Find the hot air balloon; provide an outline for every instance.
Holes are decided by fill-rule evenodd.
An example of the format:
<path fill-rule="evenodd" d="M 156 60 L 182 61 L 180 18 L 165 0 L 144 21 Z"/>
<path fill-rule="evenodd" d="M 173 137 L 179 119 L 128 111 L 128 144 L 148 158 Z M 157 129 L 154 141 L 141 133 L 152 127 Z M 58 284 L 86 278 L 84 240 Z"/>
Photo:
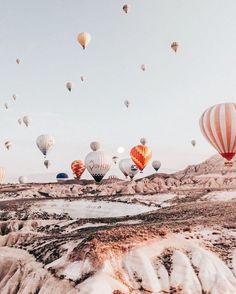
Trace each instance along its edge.
<path fill-rule="evenodd" d="M 58 182 L 65 181 L 69 179 L 69 176 L 65 173 L 61 173 L 57 174 L 56 178 Z"/>
<path fill-rule="evenodd" d="M 119 157 L 117 156 L 113 156 L 112 159 L 115 164 L 117 164 L 117 163 L 119 159 Z"/>
<path fill-rule="evenodd" d="M 18 120 L 18 124 L 21 125 L 22 123 L 22 121 L 20 117 Z"/>
<path fill-rule="evenodd" d="M 94 142 L 90 144 L 90 146 L 93 151 L 88 154 L 85 159 L 85 165 L 88 171 L 92 176 L 96 182 L 100 182 L 109 170 L 111 166 L 111 158 L 104 152 L 100 150 L 99 149 L 100 144 L 96 144 L 99 142 Z"/>
<path fill-rule="evenodd" d="M 90 42 L 91 40 L 91 36 L 90 34 L 86 32 L 84 32 L 80 33 L 77 37 L 77 40 L 82 47 L 84 50 Z"/>
<path fill-rule="evenodd" d="M 157 160 L 155 160 L 152 162 L 152 166 L 156 172 L 160 169 L 161 165 L 161 162 Z"/>
<path fill-rule="evenodd" d="M 142 172 L 150 160 L 152 156 L 152 152 L 151 152 L 150 148 L 145 145 L 146 143 L 146 139 L 144 138 L 143 137 L 140 141 L 142 145 L 138 145 L 132 148 L 130 152 L 131 159 L 132 159 L 134 163 L 138 168 L 141 172 Z"/>
<path fill-rule="evenodd" d="M 13 94 L 12 97 L 14 101 L 15 101 L 17 97 L 15 96 L 17 95 Z"/>
<path fill-rule="evenodd" d="M 171 45 L 171 47 L 174 51 L 176 53 L 178 49 L 179 45 L 177 42 L 173 42 Z"/>
<path fill-rule="evenodd" d="M 71 92 L 73 87 L 74 87 L 73 83 L 71 82 L 67 82 L 66 84 L 66 88 L 69 89 L 67 90 Z"/>
<path fill-rule="evenodd" d="M 127 100 L 125 100 L 124 103 L 127 108 L 129 108 L 130 104 L 131 103 Z"/>
<path fill-rule="evenodd" d="M 0 183 L 2 184 L 4 182 L 6 173 L 5 168 L 1 167 L 0 168 Z"/>
<path fill-rule="evenodd" d="M 19 63 L 21 62 L 19 58 L 17 58 L 16 61 L 17 64 L 21 64 Z"/>
<path fill-rule="evenodd" d="M 4 104 L 5 109 L 8 109 L 9 108 L 7 103 Z"/>
<path fill-rule="evenodd" d="M 143 64 L 141 66 L 142 71 L 145 71 L 146 70 L 146 66 L 147 65 Z"/>
<path fill-rule="evenodd" d="M 24 116 L 23 118 L 23 122 L 27 128 L 31 123 L 32 121 L 32 118 L 28 116 Z"/>
<path fill-rule="evenodd" d="M 208 141 L 221 155 L 223 157 L 228 161 L 232 160 L 236 153 L 236 103 L 223 103 L 222 104 L 218 104 L 211 107 L 206 110 L 202 115 L 200 119 L 200 127 L 203 134 Z"/>
<path fill-rule="evenodd" d="M 191 140 L 191 144 L 194 148 L 196 145 L 196 140 Z"/>
<path fill-rule="evenodd" d="M 126 4 L 122 6 L 124 7 L 122 8 L 125 13 L 127 14 L 130 8 L 130 5 Z"/>
<path fill-rule="evenodd" d="M 11 146 L 12 148 L 12 143 L 10 141 L 6 141 L 5 144 L 5 148 L 6 146 L 7 150 L 10 150 Z"/>
<path fill-rule="evenodd" d="M 71 163 L 71 168 L 73 173 L 77 179 L 81 179 L 80 178 L 84 172 L 86 168 L 84 164 L 81 160 L 76 160 Z"/>
<path fill-rule="evenodd" d="M 55 141 L 53 137 L 51 135 L 47 135 L 43 134 L 44 135 L 40 135 L 36 140 L 36 144 L 39 149 L 43 154 L 46 157 L 48 153 L 53 147 L 55 145 Z"/>
<path fill-rule="evenodd" d="M 48 169 L 51 164 L 49 160 L 45 160 L 44 163 L 45 167 Z"/>
<path fill-rule="evenodd" d="M 80 78 L 82 82 L 85 81 L 85 77 L 83 76 L 80 77 Z"/>
<path fill-rule="evenodd" d="M 125 176 L 125 177 L 129 177 L 128 176 L 132 179 L 138 172 L 138 168 L 134 165 L 133 161 L 129 158 L 124 159 L 120 160 L 119 165 L 119 167 L 121 171 Z"/>
<path fill-rule="evenodd" d="M 118 179 L 119 178 L 115 175 L 110 175 L 108 178 L 108 180 L 112 182 L 116 182 Z"/>
<path fill-rule="evenodd" d="M 18 180 L 20 184 L 24 184 L 28 182 L 28 180 L 26 176 L 20 176 Z"/>
<path fill-rule="evenodd" d="M 90 143 L 90 148 L 94 151 L 96 151 L 100 149 L 100 143 L 96 141 L 94 141 Z"/>
<path fill-rule="evenodd" d="M 142 138 L 141 137 L 140 142 L 142 145 L 146 145 L 147 141 L 147 139 L 146 138 Z"/>

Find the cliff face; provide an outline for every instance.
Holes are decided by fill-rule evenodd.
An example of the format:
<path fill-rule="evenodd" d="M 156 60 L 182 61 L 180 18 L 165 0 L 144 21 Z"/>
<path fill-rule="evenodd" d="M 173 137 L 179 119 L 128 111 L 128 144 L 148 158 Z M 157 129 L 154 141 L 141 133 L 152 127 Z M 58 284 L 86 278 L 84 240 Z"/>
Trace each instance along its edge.
<path fill-rule="evenodd" d="M 3 185 L 0 190 L 0 293 L 42 293 L 57 293 L 112 294 L 133 293 L 229 294 L 236 293 L 236 214 L 235 210 L 236 188 L 236 180 L 234 168 L 225 167 L 222 158 L 215 156 L 205 162 L 171 175 L 155 174 L 141 180 L 128 182 L 123 181 L 109 182 L 98 185 L 91 183 L 86 184 L 82 183 L 11 185 Z"/>

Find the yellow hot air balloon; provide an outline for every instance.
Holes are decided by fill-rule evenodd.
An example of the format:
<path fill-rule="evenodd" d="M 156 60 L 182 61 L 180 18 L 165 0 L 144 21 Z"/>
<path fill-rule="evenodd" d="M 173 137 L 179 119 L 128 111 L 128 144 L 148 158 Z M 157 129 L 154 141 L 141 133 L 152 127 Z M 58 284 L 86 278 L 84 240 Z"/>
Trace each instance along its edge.
<path fill-rule="evenodd" d="M 90 34 L 86 32 L 84 32 L 80 33 L 77 37 L 77 40 L 82 47 L 84 50 L 90 42 L 91 40 L 91 36 Z"/>

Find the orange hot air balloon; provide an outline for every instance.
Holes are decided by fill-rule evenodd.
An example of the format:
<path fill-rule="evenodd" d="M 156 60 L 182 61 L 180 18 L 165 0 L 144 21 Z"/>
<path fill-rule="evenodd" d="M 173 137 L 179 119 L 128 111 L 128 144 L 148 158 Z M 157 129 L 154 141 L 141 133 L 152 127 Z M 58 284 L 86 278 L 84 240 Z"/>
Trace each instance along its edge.
<path fill-rule="evenodd" d="M 81 160 L 76 160 L 71 163 L 71 168 L 73 172 L 73 173 L 76 177 L 77 179 L 81 179 L 80 178 L 84 172 L 86 168 L 84 164 Z"/>
<path fill-rule="evenodd" d="M 220 154 L 223 157 L 228 161 L 232 160 L 236 153 L 236 103 L 224 103 L 222 104 L 215 105 L 207 109 L 202 115 L 200 119 L 200 127 L 202 132 L 205 137 L 209 142 Z"/>
<path fill-rule="evenodd" d="M 131 158 L 140 171 L 142 172 L 150 160 L 152 156 L 152 152 L 151 152 L 150 148 L 145 145 L 146 141 L 146 139 L 144 143 L 143 137 L 141 140 L 141 144 L 143 145 L 138 145 L 132 148 L 130 152 L 130 154 Z"/>

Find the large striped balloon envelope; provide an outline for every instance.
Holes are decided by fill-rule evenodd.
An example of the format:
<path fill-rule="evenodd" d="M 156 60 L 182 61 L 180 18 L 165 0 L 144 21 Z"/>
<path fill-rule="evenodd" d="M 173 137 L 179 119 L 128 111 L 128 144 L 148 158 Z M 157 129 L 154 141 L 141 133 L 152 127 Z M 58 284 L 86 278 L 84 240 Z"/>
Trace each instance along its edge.
<path fill-rule="evenodd" d="M 143 170 L 146 166 L 150 160 L 152 156 L 152 152 L 151 152 L 150 148 L 145 145 L 137 145 L 131 149 L 130 154 L 131 158 L 136 166 L 137 166 L 140 171 L 144 171 Z"/>
<path fill-rule="evenodd" d="M 203 134 L 212 146 L 220 153 L 222 157 L 229 161 L 235 156 L 236 152 L 236 103 L 224 103 L 222 104 L 214 105 L 206 110 L 202 115 L 200 119 L 200 127 Z"/>

